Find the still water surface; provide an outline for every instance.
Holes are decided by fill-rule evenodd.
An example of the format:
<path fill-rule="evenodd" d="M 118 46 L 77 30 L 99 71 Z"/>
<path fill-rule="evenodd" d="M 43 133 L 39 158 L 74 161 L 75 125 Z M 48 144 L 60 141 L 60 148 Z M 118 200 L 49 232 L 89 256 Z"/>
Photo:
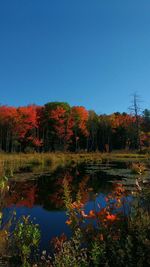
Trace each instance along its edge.
<path fill-rule="evenodd" d="M 84 180 L 87 182 L 87 189 L 85 194 L 89 193 L 89 198 L 86 204 L 85 211 L 87 212 L 92 209 L 95 209 L 95 203 L 99 203 L 102 209 L 106 205 L 105 198 L 107 194 L 112 192 L 113 188 L 113 182 L 123 179 L 115 174 L 115 170 L 126 170 L 127 168 L 126 163 L 109 162 L 105 162 L 101 164 L 95 164 L 91 163 L 79 165 L 78 167 L 75 167 L 59 170 L 54 174 L 46 173 L 34 179 L 30 177 L 30 172 L 27 179 L 11 179 L 9 183 L 10 190 L 9 190 L 8 194 L 4 200 L 4 219 L 9 218 L 11 212 L 15 209 L 17 220 L 22 215 L 29 215 L 34 222 L 39 224 L 42 235 L 40 247 L 41 250 L 47 250 L 50 245 L 50 240 L 54 237 L 64 233 L 69 236 L 71 232 L 69 228 L 65 223 L 67 219 L 66 212 L 63 205 L 63 197 L 62 180 L 66 174 L 72 186 L 72 192 L 76 191 L 80 182 Z M 113 169 L 114 174 L 110 173 Z"/>

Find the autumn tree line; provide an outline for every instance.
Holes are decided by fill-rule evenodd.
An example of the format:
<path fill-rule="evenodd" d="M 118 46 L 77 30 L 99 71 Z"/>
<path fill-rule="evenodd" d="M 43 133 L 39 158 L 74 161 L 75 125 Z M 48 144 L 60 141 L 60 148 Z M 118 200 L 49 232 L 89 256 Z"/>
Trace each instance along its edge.
<path fill-rule="evenodd" d="M 79 106 L 75 106 L 71 107 L 69 104 L 62 102 L 51 102 L 42 106 L 32 105 L 20 107 L 0 106 L 0 151 L 11 152 L 30 152 L 35 151 L 39 152 L 68 151 L 78 152 L 79 151 L 104 151 L 108 152 L 114 150 L 141 150 L 149 147 L 150 143 L 150 111 L 146 109 L 142 114 L 130 114 L 117 112 L 110 115 L 103 114 L 99 115 L 93 110 L 88 111 L 85 107 Z"/>

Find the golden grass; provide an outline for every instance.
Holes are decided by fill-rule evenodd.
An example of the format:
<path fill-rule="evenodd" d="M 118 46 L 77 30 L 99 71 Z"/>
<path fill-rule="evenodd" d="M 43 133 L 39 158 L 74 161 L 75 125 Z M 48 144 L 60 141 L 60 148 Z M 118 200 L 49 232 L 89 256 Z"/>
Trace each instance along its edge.
<path fill-rule="evenodd" d="M 102 162 L 103 158 L 105 160 L 119 160 L 117 161 L 126 160 L 140 160 L 147 159 L 147 155 L 138 154 L 132 153 L 98 153 L 100 152 L 94 153 L 65 153 L 58 152 L 54 153 L 34 153 L 30 154 L 20 153 L 13 154 L 9 153 L 1 153 L 0 156 L 0 177 L 6 176 L 9 177 L 13 176 L 14 173 L 22 169 L 22 170 L 27 167 L 29 171 L 33 171 L 33 169 L 37 169 L 39 166 L 39 168 L 44 170 L 45 168 L 48 170 L 52 171 L 58 168 L 59 167 L 63 167 L 71 165 L 75 165 L 79 163 L 86 162 Z"/>
<path fill-rule="evenodd" d="M 64 167 L 70 165 L 76 164 L 82 162 L 98 160 L 101 162 L 102 158 L 101 154 L 91 154 L 86 153 L 82 154 L 62 153 L 40 153 L 26 154 L 22 153 L 16 154 L 11 154 L 1 153 L 0 156 L 0 177 L 4 176 L 5 175 L 9 177 L 13 176 L 13 174 L 21 169 L 25 168 L 32 171 L 35 168 L 40 167 L 38 168 L 43 169 L 45 168 L 50 170 L 54 170 L 58 167 Z"/>

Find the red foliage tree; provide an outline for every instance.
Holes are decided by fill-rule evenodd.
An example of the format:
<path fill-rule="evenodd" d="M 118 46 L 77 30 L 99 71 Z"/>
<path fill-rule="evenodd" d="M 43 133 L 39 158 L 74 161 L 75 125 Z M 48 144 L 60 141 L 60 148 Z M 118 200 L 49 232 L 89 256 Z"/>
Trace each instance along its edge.
<path fill-rule="evenodd" d="M 16 134 L 18 135 L 18 139 L 23 146 L 31 145 L 34 147 L 40 147 L 42 144 L 42 140 L 39 139 L 39 125 L 40 127 L 39 118 L 39 110 L 40 108 L 34 105 L 30 105 L 32 106 L 23 107 L 19 107 L 17 110 L 17 122 L 15 130 Z"/>
<path fill-rule="evenodd" d="M 67 144 L 68 146 L 71 141 L 71 137 L 73 136 L 73 125 L 74 123 L 72 118 L 70 112 L 69 112 L 62 107 L 60 106 L 56 107 L 56 109 L 52 110 L 50 115 L 50 119 L 54 120 L 53 121 L 53 125 L 55 132 L 56 135 L 59 140 L 64 144 L 64 148 L 67 148 Z"/>
<path fill-rule="evenodd" d="M 87 126 L 88 116 L 88 112 L 84 107 L 80 106 L 74 106 L 72 109 L 72 116 L 74 123 L 74 128 L 73 126 L 75 142 L 76 150 L 80 149 L 79 148 L 79 144 L 81 147 L 81 143 L 80 140 L 84 138 L 87 138 L 89 134 L 88 131 Z M 84 149 L 86 145 L 87 144 L 84 144 Z"/>
<path fill-rule="evenodd" d="M 13 150 L 14 140 L 15 142 L 16 136 L 15 128 L 17 125 L 17 111 L 15 107 L 1 106 L 0 109 L 0 142 L 0 149 L 8 152 Z"/>

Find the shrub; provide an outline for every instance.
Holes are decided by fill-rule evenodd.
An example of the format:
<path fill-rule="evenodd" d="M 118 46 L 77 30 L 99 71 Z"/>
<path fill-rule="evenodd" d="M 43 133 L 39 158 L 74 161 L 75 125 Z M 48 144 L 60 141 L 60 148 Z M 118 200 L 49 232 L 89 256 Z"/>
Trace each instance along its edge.
<path fill-rule="evenodd" d="M 22 265 L 23 267 L 27 267 L 30 266 L 29 261 L 32 251 L 34 253 L 37 248 L 38 248 L 40 240 L 40 232 L 39 227 L 38 225 L 33 223 L 30 219 L 29 216 L 25 217 L 26 216 L 22 216 L 18 222 L 14 231 L 14 242 L 18 251 L 19 256 L 21 257 Z"/>

